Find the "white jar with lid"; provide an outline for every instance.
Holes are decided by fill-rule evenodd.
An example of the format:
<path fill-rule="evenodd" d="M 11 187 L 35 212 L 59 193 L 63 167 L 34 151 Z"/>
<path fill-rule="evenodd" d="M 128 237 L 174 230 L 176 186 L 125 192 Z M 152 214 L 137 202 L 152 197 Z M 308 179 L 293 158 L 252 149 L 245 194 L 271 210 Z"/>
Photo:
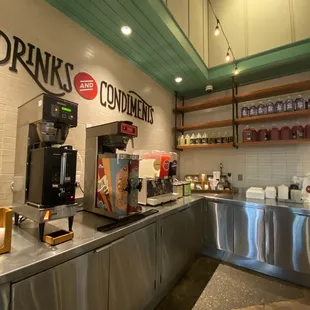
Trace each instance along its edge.
<path fill-rule="evenodd" d="M 276 199 L 277 194 L 276 189 L 274 186 L 267 186 L 265 190 L 265 197 L 268 199 Z"/>
<path fill-rule="evenodd" d="M 289 197 L 289 190 L 288 186 L 287 186 L 283 184 L 283 185 L 278 186 L 278 199 L 281 200 L 287 200 Z"/>

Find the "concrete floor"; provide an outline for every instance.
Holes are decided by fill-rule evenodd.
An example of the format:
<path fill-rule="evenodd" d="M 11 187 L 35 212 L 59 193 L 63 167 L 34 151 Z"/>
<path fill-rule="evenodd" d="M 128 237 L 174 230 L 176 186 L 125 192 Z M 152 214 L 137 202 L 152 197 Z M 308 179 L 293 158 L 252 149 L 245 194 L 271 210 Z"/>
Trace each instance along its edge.
<path fill-rule="evenodd" d="M 299 310 L 310 309 L 310 290 L 287 282 L 282 281 L 254 272 L 223 263 L 219 261 L 205 257 L 201 257 L 193 264 L 188 272 L 161 303 L 155 310 L 204 310 L 208 309 L 217 310 L 225 310 L 240 309 L 255 310 L 264 309 L 269 310 L 274 309 L 281 310 L 290 309 Z"/>

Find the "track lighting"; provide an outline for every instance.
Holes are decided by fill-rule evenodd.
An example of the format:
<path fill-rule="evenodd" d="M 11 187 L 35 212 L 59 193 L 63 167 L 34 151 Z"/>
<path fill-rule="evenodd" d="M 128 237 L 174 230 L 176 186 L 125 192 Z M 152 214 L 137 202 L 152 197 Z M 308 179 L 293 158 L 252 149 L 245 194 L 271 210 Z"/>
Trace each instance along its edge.
<path fill-rule="evenodd" d="M 220 33 L 219 22 L 217 22 L 217 27 L 216 25 L 214 34 L 215 36 L 219 36 Z"/>
<path fill-rule="evenodd" d="M 228 62 L 229 62 L 231 58 L 230 56 L 229 49 L 226 54 L 226 59 L 225 57 L 227 63 Z"/>
<path fill-rule="evenodd" d="M 234 71 L 234 75 L 238 75 L 239 73 L 238 67 L 236 63 Z"/>

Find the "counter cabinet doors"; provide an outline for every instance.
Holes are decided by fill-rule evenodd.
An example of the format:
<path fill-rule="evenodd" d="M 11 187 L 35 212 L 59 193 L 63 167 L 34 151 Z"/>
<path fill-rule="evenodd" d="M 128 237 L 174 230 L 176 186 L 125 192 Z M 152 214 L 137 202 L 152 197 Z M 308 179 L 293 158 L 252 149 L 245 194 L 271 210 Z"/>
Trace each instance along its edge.
<path fill-rule="evenodd" d="M 260 261 L 265 262 L 265 213 L 264 209 L 250 207 L 232 206 L 234 213 L 234 254 L 244 257 L 249 258 Z"/>
<path fill-rule="evenodd" d="M 205 207 L 205 212 L 204 216 L 205 220 L 205 224 L 204 241 L 206 246 L 214 249 L 221 250 L 233 253 L 233 242 L 234 244 L 233 236 L 233 224 L 234 226 L 233 217 L 233 206 L 227 203 L 223 203 L 207 202 L 207 205 Z"/>
<path fill-rule="evenodd" d="M 109 260 L 109 247 L 104 247 L 95 251 L 86 254 L 31 277 L 16 283 L 12 285 L 12 310 L 103 310 L 107 309 L 108 303 Z"/>
<path fill-rule="evenodd" d="M 270 235 L 269 242 L 271 257 L 270 263 L 282 268 L 308 274 L 310 274 L 310 216 L 306 215 L 298 214 L 293 213 L 282 208 L 279 208 L 279 210 L 271 211 Z"/>
<path fill-rule="evenodd" d="M 156 264 L 156 223 L 153 223 L 112 243 L 110 251 L 110 276 L 109 299 L 109 310 L 132 310 L 143 309 L 153 298 L 155 294 Z"/>
<path fill-rule="evenodd" d="M 174 214 L 168 216 L 161 221 L 161 240 L 162 248 L 161 246 L 160 278 L 160 282 L 162 285 L 166 285 L 173 281 L 184 272 L 185 268 L 201 253 L 202 247 L 202 226 L 203 222 L 202 209 L 203 201 L 199 201 L 194 203 L 190 206 Z"/>

